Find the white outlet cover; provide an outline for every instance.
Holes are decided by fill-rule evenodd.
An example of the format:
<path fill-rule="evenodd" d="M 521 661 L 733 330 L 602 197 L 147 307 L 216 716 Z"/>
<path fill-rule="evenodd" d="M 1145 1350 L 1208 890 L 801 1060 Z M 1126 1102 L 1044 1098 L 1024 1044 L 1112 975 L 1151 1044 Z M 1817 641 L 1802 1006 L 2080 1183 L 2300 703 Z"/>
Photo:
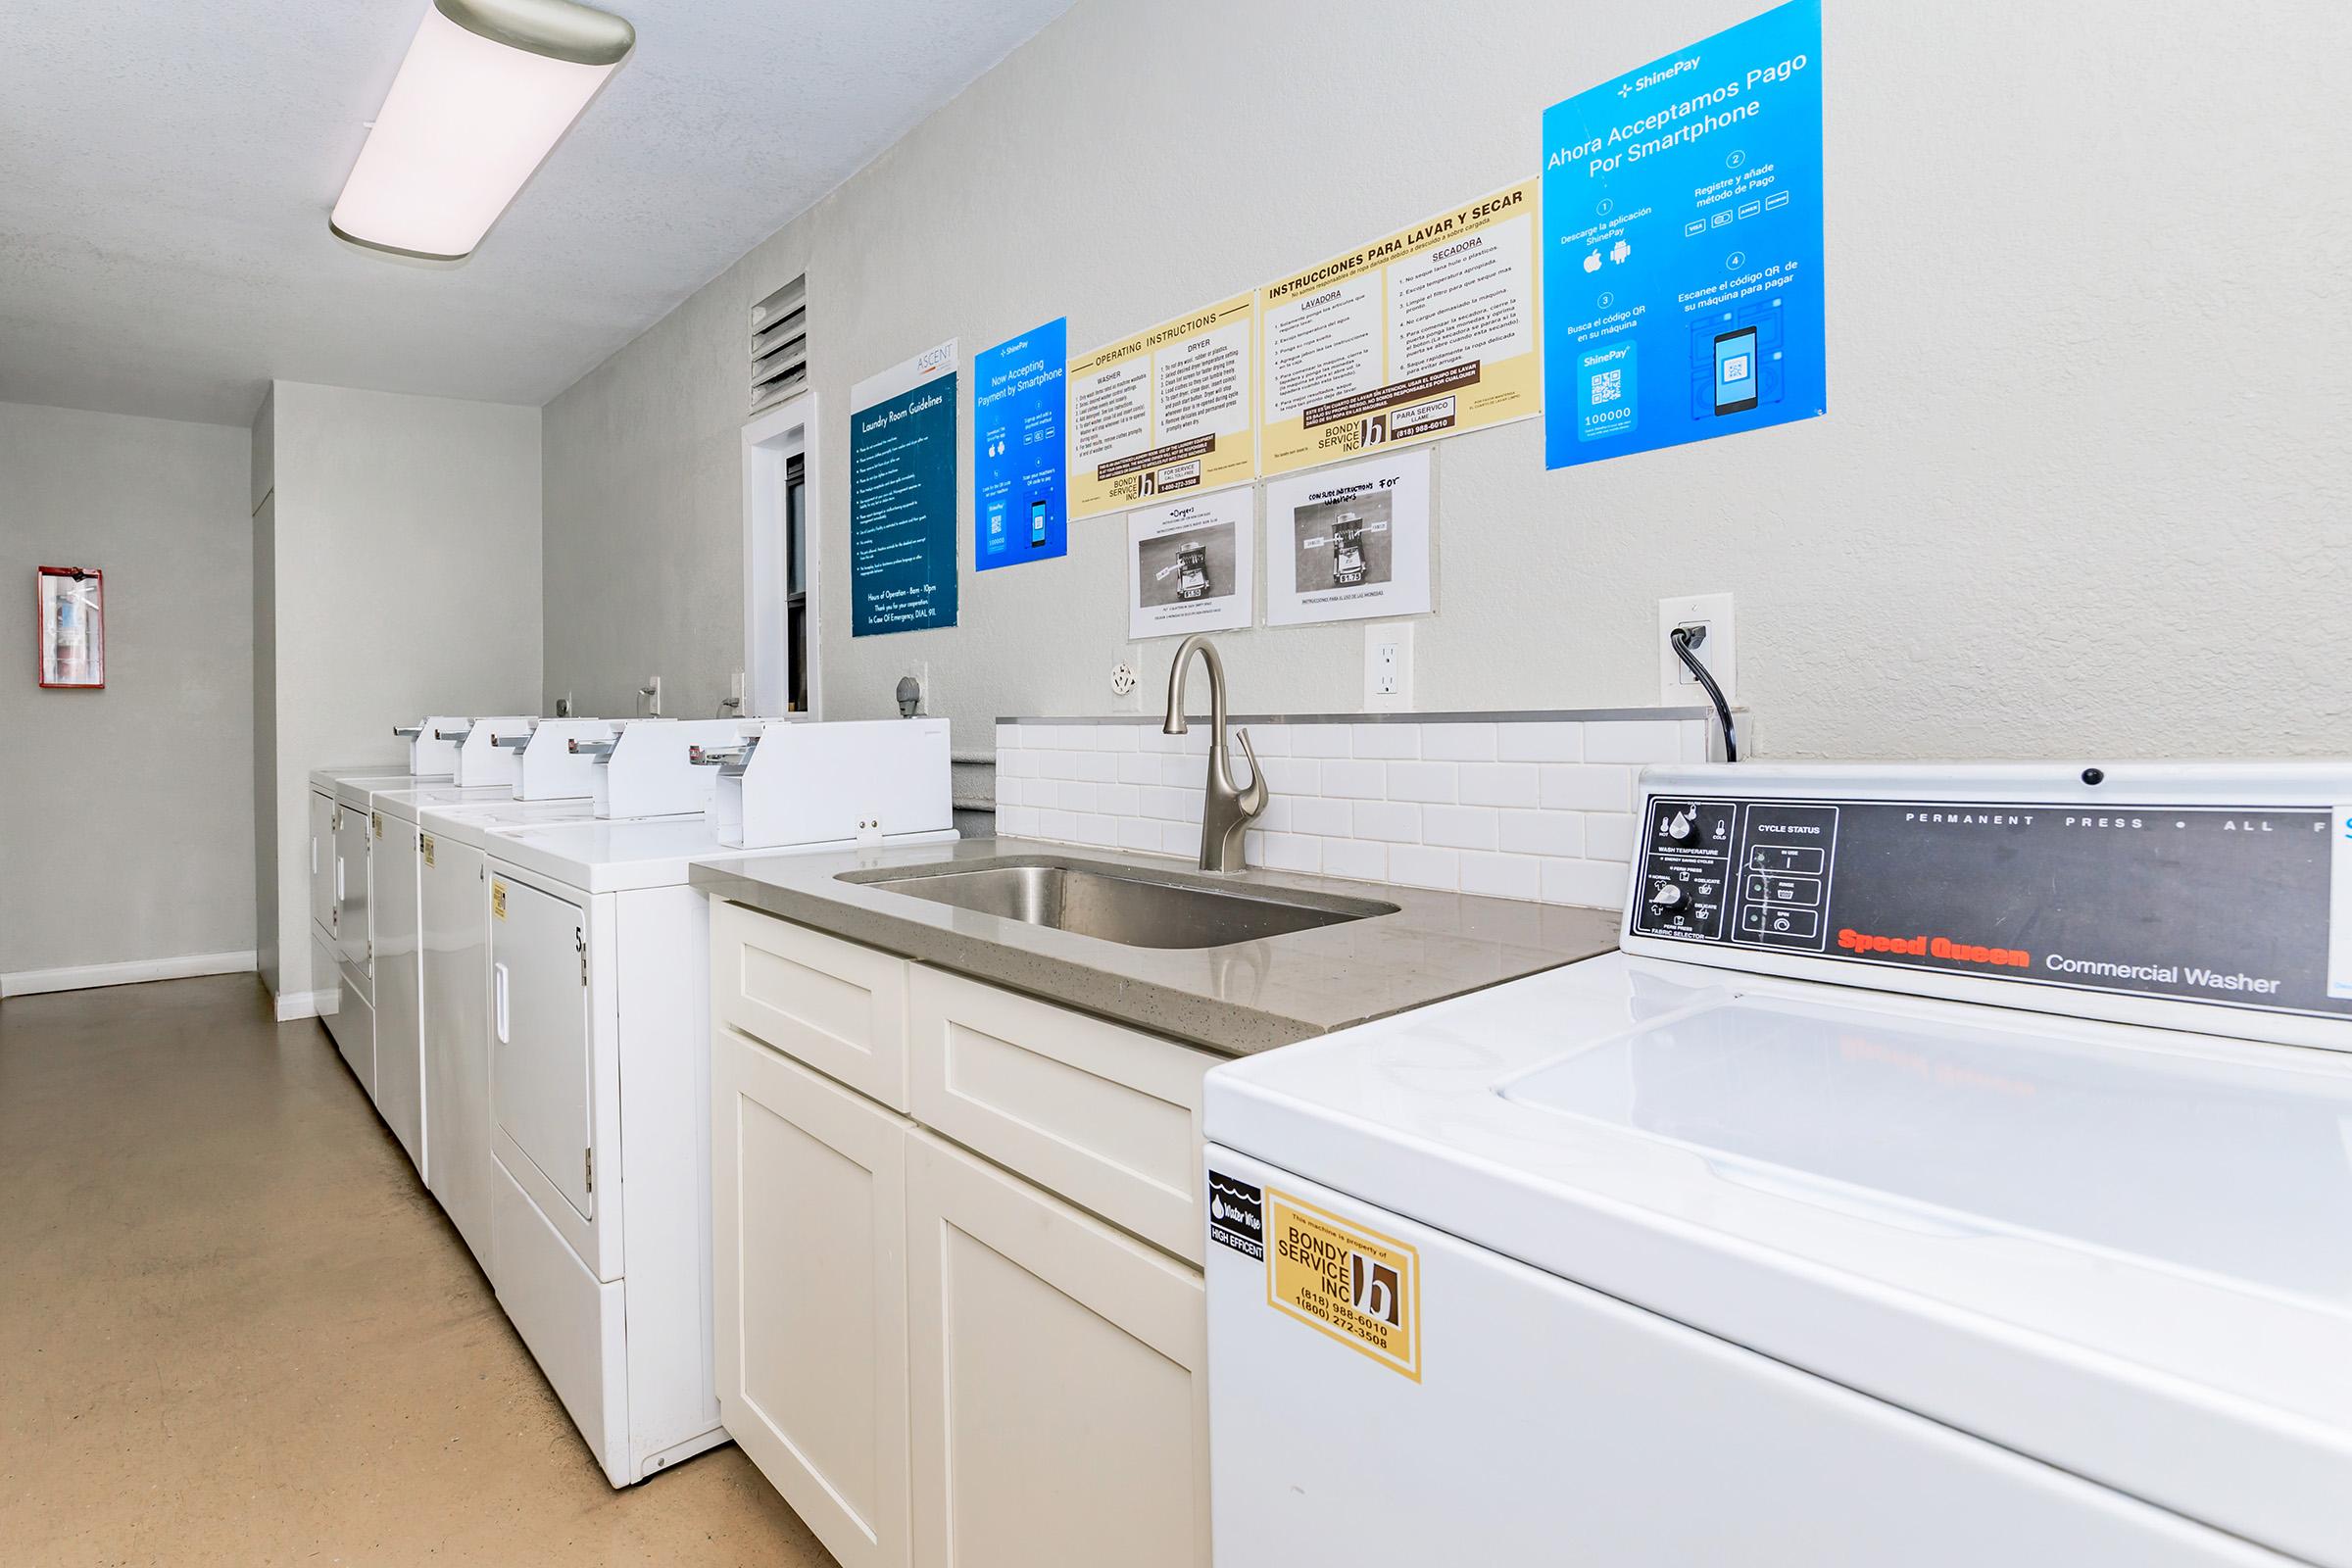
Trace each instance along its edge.
<path fill-rule="evenodd" d="M 1364 711 L 1406 711 L 1412 709 L 1413 675 L 1413 622 L 1407 621 L 1370 623 L 1364 627 Z M 1383 661 L 1393 649 L 1396 677 L 1393 691 L 1381 691 Z"/>
<path fill-rule="evenodd" d="M 1115 665 L 1111 673 L 1110 683 L 1113 693 L 1120 697 L 1130 696 L 1136 689 L 1138 684 L 1137 672 L 1129 663 L 1122 662 Z"/>
<path fill-rule="evenodd" d="M 1656 642 L 1659 663 L 1661 699 L 1668 706 L 1707 706 L 1706 693 L 1676 655 L 1668 639 L 1674 627 L 1702 623 L 1709 629 L 1705 643 L 1693 652 L 1722 687 L 1726 700 L 1737 707 L 1740 700 L 1738 644 L 1735 632 L 1733 594 L 1717 593 L 1660 599 Z"/>

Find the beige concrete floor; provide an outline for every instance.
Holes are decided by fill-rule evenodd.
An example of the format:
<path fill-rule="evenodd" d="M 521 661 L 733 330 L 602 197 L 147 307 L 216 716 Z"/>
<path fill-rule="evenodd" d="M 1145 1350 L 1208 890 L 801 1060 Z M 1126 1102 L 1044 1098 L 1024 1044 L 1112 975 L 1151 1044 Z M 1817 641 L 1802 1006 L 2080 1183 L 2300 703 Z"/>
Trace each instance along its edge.
<path fill-rule="evenodd" d="M 831 1564 L 831 1559 L 731 1445 L 620 1494 L 611 1490 L 458 1239 L 315 1020 L 277 1026 L 250 974 L 13 1000 L 0 1006 L 0 1561 L 9 1565 L 227 1564 Z"/>

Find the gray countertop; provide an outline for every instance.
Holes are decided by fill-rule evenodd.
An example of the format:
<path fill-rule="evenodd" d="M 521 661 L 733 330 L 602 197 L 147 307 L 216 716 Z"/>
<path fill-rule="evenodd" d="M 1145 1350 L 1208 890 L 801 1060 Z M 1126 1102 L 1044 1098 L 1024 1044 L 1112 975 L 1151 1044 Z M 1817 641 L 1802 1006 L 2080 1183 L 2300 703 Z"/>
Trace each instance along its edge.
<path fill-rule="evenodd" d="M 1251 1054 L 1453 997 L 1612 950 L 1620 916 L 1608 912 L 1253 869 L 1215 883 L 1396 905 L 1396 912 L 1209 949 L 1139 948 L 840 880 L 843 873 L 1004 860 L 1124 870 L 1171 880 L 1200 881 L 1189 862 L 1089 848 L 1002 838 L 822 855 L 714 859 L 693 865 L 692 885 L 721 898 L 855 942 L 1228 1054 Z"/>

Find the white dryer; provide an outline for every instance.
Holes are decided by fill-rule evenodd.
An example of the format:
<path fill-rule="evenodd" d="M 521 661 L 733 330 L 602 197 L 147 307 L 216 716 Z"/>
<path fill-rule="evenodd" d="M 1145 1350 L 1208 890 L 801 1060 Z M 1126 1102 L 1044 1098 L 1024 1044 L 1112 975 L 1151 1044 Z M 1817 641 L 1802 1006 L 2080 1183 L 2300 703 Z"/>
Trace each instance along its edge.
<path fill-rule="evenodd" d="M 1647 771 L 1621 952 L 1215 1070 L 1206 1085 L 1212 1515 L 1218 1567 L 1569 1562 L 1620 1565 L 2352 1565 L 2352 765 L 1683 768 Z"/>
<path fill-rule="evenodd" d="M 614 1487 L 627 1486 L 723 1441 L 713 1375 L 710 1162 L 709 901 L 687 882 L 691 861 L 748 854 L 722 846 L 708 821 L 698 818 L 569 824 L 489 834 L 493 1279 L 500 1300 Z M 937 755 L 937 825 L 886 836 L 886 845 L 951 841 L 945 746 Z M 755 856 L 817 853 L 856 845 L 855 822 L 809 825 L 811 843 L 747 852 Z"/>
<path fill-rule="evenodd" d="M 418 805 L 412 859 L 416 888 L 418 1033 L 423 1179 L 485 1273 L 495 1279 L 490 1207 L 492 1181 L 489 1106 L 490 895 L 486 852 L 493 830 L 585 820 L 593 808 L 586 798 L 524 802 L 512 799 L 510 785 L 496 785 L 484 791 L 441 791 Z"/>

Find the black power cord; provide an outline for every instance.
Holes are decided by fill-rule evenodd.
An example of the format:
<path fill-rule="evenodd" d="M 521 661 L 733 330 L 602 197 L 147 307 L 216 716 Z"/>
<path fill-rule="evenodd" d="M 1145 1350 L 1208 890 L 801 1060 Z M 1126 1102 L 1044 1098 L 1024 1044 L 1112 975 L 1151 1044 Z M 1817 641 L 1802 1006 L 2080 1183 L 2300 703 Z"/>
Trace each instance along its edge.
<path fill-rule="evenodd" d="M 1737 762 L 1739 758 L 1736 728 L 1731 710 L 1719 685 L 1703 662 L 1696 658 L 1693 650 L 1703 644 L 1707 630 L 1702 626 L 1697 628 L 1674 627 L 1670 633 L 1670 643 L 1677 656 L 1703 687 L 1714 708 L 1722 730 L 1726 762 Z"/>

